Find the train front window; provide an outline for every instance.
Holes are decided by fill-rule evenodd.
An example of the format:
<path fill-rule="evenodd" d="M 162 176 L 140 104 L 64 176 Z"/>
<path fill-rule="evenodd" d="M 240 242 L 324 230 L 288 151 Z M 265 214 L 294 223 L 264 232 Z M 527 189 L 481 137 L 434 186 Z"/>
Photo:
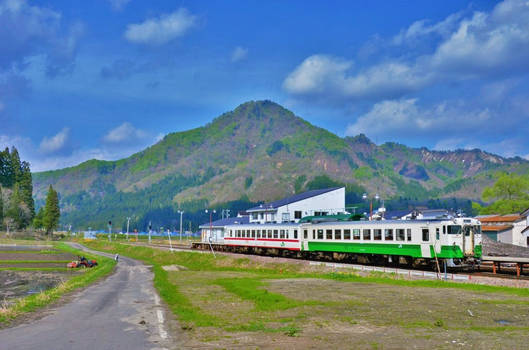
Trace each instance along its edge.
<path fill-rule="evenodd" d="M 448 225 L 447 228 L 447 233 L 450 234 L 460 234 L 461 232 L 461 226 L 459 225 Z"/>
<path fill-rule="evenodd" d="M 470 236 L 470 226 L 464 226 L 463 229 L 464 235 L 466 236 Z"/>

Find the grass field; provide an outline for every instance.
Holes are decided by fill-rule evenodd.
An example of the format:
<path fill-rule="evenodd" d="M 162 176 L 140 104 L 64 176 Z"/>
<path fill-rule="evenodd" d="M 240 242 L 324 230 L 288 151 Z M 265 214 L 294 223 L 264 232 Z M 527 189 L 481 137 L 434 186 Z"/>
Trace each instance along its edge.
<path fill-rule="evenodd" d="M 189 346 L 229 348 L 409 348 L 522 348 L 529 340 L 529 291 L 525 289 L 433 281 L 412 281 L 380 273 L 362 276 L 349 272 L 324 272 L 294 264 L 261 262 L 252 259 L 218 255 L 216 259 L 212 255 L 192 252 L 171 252 L 142 247 L 134 247 L 102 241 L 88 243 L 92 248 L 115 252 L 142 260 L 153 267 L 155 286 L 177 318 L 181 329 L 177 337 L 187 337 Z M 162 266 L 178 265 L 167 272 Z"/>
<path fill-rule="evenodd" d="M 21 250 L 10 250 L 5 246 L 0 247 L 0 327 L 6 325 L 18 316 L 45 306 L 58 299 L 64 294 L 92 283 L 101 277 L 111 272 L 115 263 L 113 259 L 92 256 L 74 249 L 63 243 L 53 243 L 47 242 L 42 245 L 42 249 L 31 245 L 35 245 L 35 241 L 3 240 L 3 245 L 28 245 L 27 250 L 24 246 Z M 72 260 L 77 260 L 77 255 L 84 255 L 88 258 L 98 259 L 99 264 L 96 268 L 68 270 L 65 265 Z"/>

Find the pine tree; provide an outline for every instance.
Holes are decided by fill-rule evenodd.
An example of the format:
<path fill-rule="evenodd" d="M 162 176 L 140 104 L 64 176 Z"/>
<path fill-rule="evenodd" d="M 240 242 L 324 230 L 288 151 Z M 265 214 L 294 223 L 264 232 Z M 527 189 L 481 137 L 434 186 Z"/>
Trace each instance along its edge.
<path fill-rule="evenodd" d="M 43 224 L 47 234 L 52 233 L 54 229 L 58 227 L 60 216 L 60 210 L 59 205 L 58 194 L 50 184 L 46 200 L 44 212 Z"/>
<path fill-rule="evenodd" d="M 14 170 L 12 164 L 12 160 L 10 152 L 7 146 L 4 151 L 0 152 L 0 183 L 3 187 L 10 188 L 14 185 L 15 181 L 14 176 Z"/>
<path fill-rule="evenodd" d="M 15 184 L 13 191 L 10 198 L 8 208 L 5 216 L 11 218 L 15 224 L 16 228 L 20 229 L 24 227 L 24 217 L 22 207 L 22 200 L 18 184 Z"/>
<path fill-rule="evenodd" d="M 38 211 L 33 220 L 33 227 L 37 230 L 42 229 L 44 225 L 44 207 L 41 207 Z"/>
<path fill-rule="evenodd" d="M 1 184 L 0 187 L 0 230 L 2 229 L 3 225 L 4 212 L 2 188 Z"/>
<path fill-rule="evenodd" d="M 21 177 L 21 163 L 19 154 L 17 149 L 13 146 L 11 149 L 11 155 L 10 153 L 12 171 L 13 175 L 12 181 L 13 183 L 14 184 L 19 182 Z"/>
<path fill-rule="evenodd" d="M 24 222 L 24 227 L 29 226 L 35 216 L 35 212 L 33 196 L 33 191 L 32 178 L 29 163 L 25 161 L 21 163 L 21 167 L 20 178 L 18 179 L 18 183 L 20 188 L 22 201 L 24 202 L 27 207 L 29 211 L 29 215 Z"/>

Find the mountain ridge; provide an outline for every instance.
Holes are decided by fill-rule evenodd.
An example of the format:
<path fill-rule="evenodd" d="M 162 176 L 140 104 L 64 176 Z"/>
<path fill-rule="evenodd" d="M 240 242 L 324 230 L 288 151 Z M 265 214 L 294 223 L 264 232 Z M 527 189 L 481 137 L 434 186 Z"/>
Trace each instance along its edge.
<path fill-rule="evenodd" d="M 50 183 L 59 191 L 66 219 L 82 217 L 77 212 L 104 207 L 118 215 L 128 215 L 124 212 L 136 211 L 144 213 L 162 208 L 197 207 L 241 200 L 252 202 L 273 200 L 304 189 L 322 176 L 335 183 L 348 184 L 357 191 L 378 192 L 386 198 L 406 197 L 425 198 L 438 198 L 453 197 L 478 199 L 484 186 L 492 184 L 495 171 L 529 173 L 529 162 L 518 157 L 506 158 L 479 150 L 434 151 L 423 147 L 415 149 L 392 141 L 377 145 L 364 135 L 340 137 L 325 129 L 315 126 L 274 102 L 266 100 L 245 102 L 233 110 L 222 114 L 203 126 L 186 131 L 169 133 L 157 143 L 126 158 L 115 161 L 90 160 L 73 167 L 38 173 L 34 173 L 34 186 L 37 203 L 42 200 L 46 188 Z M 106 207 L 108 200 L 115 205 Z"/>

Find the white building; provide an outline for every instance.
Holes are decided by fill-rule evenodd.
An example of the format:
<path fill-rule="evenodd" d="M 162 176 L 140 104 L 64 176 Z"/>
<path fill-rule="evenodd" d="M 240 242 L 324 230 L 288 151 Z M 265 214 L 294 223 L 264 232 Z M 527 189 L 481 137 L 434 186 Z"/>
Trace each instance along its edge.
<path fill-rule="evenodd" d="M 477 216 L 476 218 L 482 222 L 482 232 L 490 238 L 496 241 L 525 247 L 529 246 L 529 230 L 526 229 L 529 227 L 529 209 L 519 214 L 497 215 L 489 215 Z"/>
<path fill-rule="evenodd" d="M 276 201 L 260 205 L 246 210 L 250 215 L 250 223 L 260 224 L 271 223 L 297 223 L 302 217 L 309 216 L 331 215 L 345 212 L 345 187 L 335 187 L 331 188 L 313 190 L 298 194 Z"/>

